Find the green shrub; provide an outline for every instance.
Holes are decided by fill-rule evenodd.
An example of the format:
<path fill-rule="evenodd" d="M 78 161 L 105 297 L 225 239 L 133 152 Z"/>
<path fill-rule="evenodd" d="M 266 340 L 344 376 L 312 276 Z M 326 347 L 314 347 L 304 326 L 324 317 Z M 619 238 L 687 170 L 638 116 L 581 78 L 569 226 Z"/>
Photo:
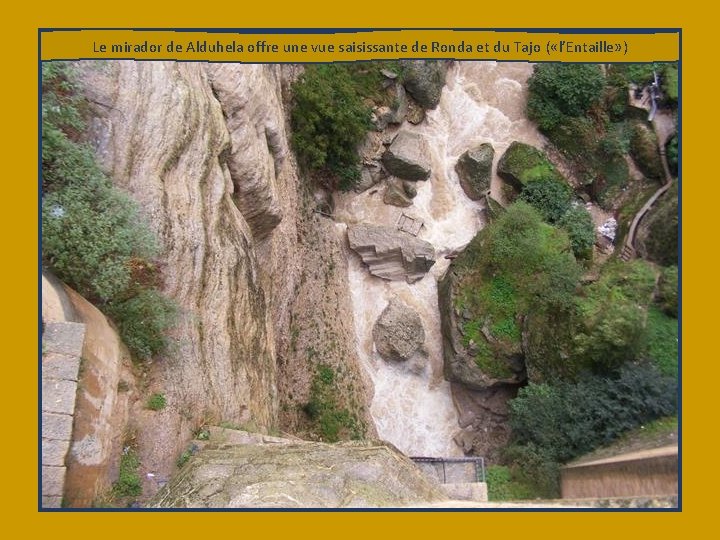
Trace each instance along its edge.
<path fill-rule="evenodd" d="M 166 406 L 166 399 L 164 394 L 160 393 L 154 393 L 148 400 L 146 407 L 151 410 L 156 411 L 163 410 Z"/>
<path fill-rule="evenodd" d="M 154 289 L 142 289 L 139 293 L 126 300 L 110 303 L 107 308 L 108 312 L 118 324 L 121 337 L 123 341 L 137 358 L 144 359 L 165 351 L 169 343 L 166 333 L 176 321 L 177 315 L 176 304 Z"/>
<path fill-rule="evenodd" d="M 673 317 L 677 318 L 678 314 L 678 266 L 672 266 L 663 268 L 658 285 L 658 290 L 657 301 L 659 305 L 665 313 Z"/>
<path fill-rule="evenodd" d="M 173 303 L 147 286 L 153 284 L 157 276 L 136 275 L 136 270 L 153 268 L 149 261 L 157 252 L 157 244 L 137 205 L 125 194 L 113 186 L 96 162 L 92 148 L 83 142 L 86 127 L 83 112 L 86 102 L 77 92 L 77 87 L 73 82 L 74 72 L 69 64 L 60 62 L 43 63 L 42 74 L 42 165 L 43 187 L 42 216 L 42 262 L 50 267 L 57 276 L 114 318 L 118 324 L 122 338 L 135 355 L 144 358 L 162 351 L 167 342 L 163 334 L 171 324 L 175 308 Z"/>
<path fill-rule="evenodd" d="M 676 105 L 679 97 L 679 85 L 677 64 L 666 64 L 662 71 L 662 77 L 661 86 L 665 94 L 667 100 L 671 105 Z"/>
<path fill-rule="evenodd" d="M 534 498 L 537 494 L 528 486 L 517 480 L 509 467 L 500 465 L 494 465 L 486 468 L 486 479 L 489 501 L 497 501 L 518 500 Z"/>
<path fill-rule="evenodd" d="M 644 350 L 646 339 L 645 317 L 655 286 L 655 271 L 647 262 L 639 260 L 628 263 L 617 262 L 606 264 L 603 268 L 599 280 L 584 289 L 583 296 L 578 298 L 577 305 L 580 322 L 574 338 L 576 356 L 581 359 L 586 365 L 599 372 L 612 372 L 625 362 L 633 359 Z"/>
<path fill-rule="evenodd" d="M 567 232 L 571 243 L 573 252 L 577 258 L 584 259 L 590 258 L 592 254 L 592 250 L 595 240 L 595 226 L 589 213 L 583 206 L 577 205 L 569 208 L 559 221 L 558 225 Z"/>
<path fill-rule="evenodd" d="M 327 442 L 335 442 L 350 435 L 354 439 L 360 439 L 362 435 L 362 428 L 359 422 L 348 409 L 340 407 L 335 384 L 335 373 L 331 366 L 321 363 L 316 366 L 312 383 L 309 401 L 303 406 L 303 410 L 314 423 L 322 439 Z"/>
<path fill-rule="evenodd" d="M 46 195 L 43 200 L 42 215 L 44 260 L 51 266 L 59 278 L 92 300 L 104 302 L 117 297 L 127 290 L 131 282 L 131 261 L 136 258 L 149 258 L 155 253 L 156 245 L 149 230 L 140 217 L 136 206 L 127 196 L 107 185 L 98 185 L 71 181 L 67 185 Z"/>
<path fill-rule="evenodd" d="M 531 120 L 535 121 L 542 130 L 549 130 L 562 123 L 566 116 L 583 116 L 593 104 L 599 100 L 604 86 L 604 78 L 599 66 L 591 64 L 564 64 L 544 63 L 535 65 L 533 74 L 529 80 L 529 86 L 528 115 Z"/>
<path fill-rule="evenodd" d="M 112 493 L 116 496 L 123 497 L 134 497 L 140 495 L 142 491 L 141 480 L 138 471 L 140 464 L 140 460 L 136 450 L 132 447 L 126 446 L 120 459 L 119 476 L 117 481 L 113 483 Z"/>
<path fill-rule="evenodd" d="M 293 85 L 293 106 L 291 116 L 293 132 L 292 143 L 301 163 L 312 170 L 320 171 L 326 170 L 338 177 L 342 188 L 349 189 L 359 178 L 359 157 L 357 153 L 357 147 L 362 141 L 370 125 L 370 110 L 363 102 L 363 98 L 348 68 L 342 64 L 308 65 L 305 71 Z"/>
<path fill-rule="evenodd" d="M 647 357 L 656 365 L 658 369 L 663 375 L 677 377 L 678 371 L 678 319 L 670 317 L 661 311 L 655 308 L 649 308 L 647 316 Z"/>
<path fill-rule="evenodd" d="M 520 198 L 538 210 L 545 221 L 552 224 L 557 223 L 566 213 L 570 207 L 572 191 L 566 183 L 550 178 L 539 178 L 524 185 Z"/>
<path fill-rule="evenodd" d="M 640 170 L 647 178 L 656 179 L 660 179 L 664 177 L 664 172 L 658 147 L 657 138 L 653 130 L 642 122 L 635 122 L 632 127 L 632 132 L 630 142 L 630 154 Z"/>
<path fill-rule="evenodd" d="M 664 377 L 652 364 L 625 364 L 615 378 L 596 376 L 588 376 L 576 383 L 561 382 L 554 384 L 531 384 L 521 389 L 516 398 L 510 402 L 510 421 L 513 432 L 513 443 L 508 450 L 508 458 L 522 469 L 526 479 L 552 492 L 552 483 L 557 481 L 552 472 L 560 464 L 613 441 L 626 432 L 655 419 L 674 414 L 677 409 L 677 383 L 672 377 Z"/>

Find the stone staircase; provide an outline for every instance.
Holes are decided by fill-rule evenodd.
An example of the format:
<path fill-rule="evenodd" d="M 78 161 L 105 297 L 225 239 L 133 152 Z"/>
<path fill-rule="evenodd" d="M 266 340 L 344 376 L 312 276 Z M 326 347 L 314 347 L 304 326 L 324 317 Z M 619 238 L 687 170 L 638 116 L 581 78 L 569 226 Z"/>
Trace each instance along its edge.
<path fill-rule="evenodd" d="M 42 410 L 41 479 L 42 488 L 41 501 L 41 508 L 61 508 L 66 472 L 65 460 L 71 441 L 77 386 L 81 363 L 81 356 L 85 335 L 85 325 L 80 323 L 66 322 L 47 323 L 42 338 L 42 352 L 41 375 L 42 384 L 41 405 Z"/>

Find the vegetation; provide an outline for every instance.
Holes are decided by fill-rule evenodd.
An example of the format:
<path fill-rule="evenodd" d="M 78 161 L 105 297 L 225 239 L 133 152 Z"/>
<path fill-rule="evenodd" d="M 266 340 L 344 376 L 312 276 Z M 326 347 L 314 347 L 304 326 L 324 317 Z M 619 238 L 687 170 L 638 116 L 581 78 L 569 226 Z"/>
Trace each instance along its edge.
<path fill-rule="evenodd" d="M 523 473 L 523 478 L 532 482 L 538 490 L 549 496 L 557 496 L 557 473 L 558 465 L 618 438 L 621 434 L 655 419 L 674 414 L 677 408 L 676 381 L 672 378 L 664 376 L 650 364 L 629 364 L 622 367 L 615 377 L 589 375 L 576 383 L 560 382 L 552 384 L 531 384 L 520 390 L 517 398 L 510 403 L 513 444 L 507 455 Z"/>
<path fill-rule="evenodd" d="M 581 364 L 601 373 L 613 371 L 626 361 L 637 357 L 642 351 L 645 344 L 645 329 L 644 321 L 647 307 L 652 298 L 655 281 L 655 273 L 651 266 L 642 260 L 637 260 L 630 263 L 615 262 L 604 266 L 600 279 L 586 288 L 582 297 L 578 298 L 578 309 L 580 321 L 574 340 L 577 359 Z"/>
<path fill-rule="evenodd" d="M 177 307 L 173 302 L 154 289 L 141 289 L 139 293 L 127 299 L 111 303 L 107 307 L 107 311 L 118 323 L 120 334 L 123 341 L 138 358 L 148 358 L 167 350 L 169 343 L 167 332 L 173 325 L 177 316 Z"/>
<path fill-rule="evenodd" d="M 494 465 L 486 468 L 486 479 L 489 501 L 498 501 L 517 500 L 534 498 L 537 494 L 532 487 L 521 482 L 509 467 L 501 465 Z"/>
<path fill-rule="evenodd" d="M 630 179 L 626 158 L 629 151 L 644 175 L 649 178 L 662 178 L 663 173 L 652 131 L 645 128 L 646 112 L 628 106 L 628 85 L 634 83 L 642 86 L 653 82 L 653 67 L 660 72 L 668 105 L 676 107 L 677 93 L 677 65 L 668 64 L 661 67 L 650 64 L 620 64 L 608 66 L 605 76 L 597 65 L 567 64 L 537 64 L 529 83 L 528 115 L 555 146 L 570 159 L 578 179 L 589 188 L 589 192 L 604 208 L 610 208 L 619 200 Z"/>
<path fill-rule="evenodd" d="M 644 123 L 637 121 L 632 124 L 632 133 L 630 141 L 630 154 L 640 170 L 646 178 L 657 179 L 661 179 L 665 176 L 658 148 L 657 138 L 653 130 Z"/>
<path fill-rule="evenodd" d="M 673 265 L 665 268 L 663 268 L 658 285 L 658 291 L 657 300 L 660 307 L 667 315 L 677 318 L 678 314 L 678 267 Z"/>
<path fill-rule="evenodd" d="M 576 117 L 583 116 L 593 105 L 599 101 L 604 85 L 604 78 L 599 66 L 590 64 L 536 64 L 534 72 L 529 81 L 530 96 L 528 102 L 528 114 L 530 119 L 535 121 L 542 130 L 551 130 L 565 121 L 567 117 Z"/>
<path fill-rule="evenodd" d="M 43 261 L 64 281 L 113 317 L 119 326 L 123 339 L 136 357 L 143 358 L 162 352 L 166 344 L 164 334 L 172 322 L 175 309 L 171 302 L 154 289 L 159 277 L 151 260 L 157 253 L 157 243 L 135 203 L 125 194 L 114 187 L 95 161 L 93 150 L 83 139 L 86 128 L 84 116 L 86 105 L 73 82 L 74 72 L 69 64 L 60 62 L 43 63 L 42 114 L 42 171 L 43 175 L 42 248 Z"/>
<path fill-rule="evenodd" d="M 583 207 L 579 205 L 575 205 L 570 207 L 560 219 L 557 224 L 568 233 L 573 252 L 578 259 L 590 259 L 592 256 L 592 248 L 595 242 L 595 227 L 589 212 Z"/>
<path fill-rule="evenodd" d="M 677 378 L 678 370 L 678 355 L 679 351 L 678 342 L 678 320 L 653 307 L 648 310 L 647 321 L 647 343 L 646 356 L 655 364 L 657 368 L 663 375 L 670 376 Z"/>
<path fill-rule="evenodd" d="M 548 177 L 544 177 L 527 183 L 520 194 L 520 198 L 538 210 L 545 221 L 551 224 L 557 224 L 570 208 L 572 192 L 568 184 L 563 181 L 559 181 Z"/>
<path fill-rule="evenodd" d="M 112 494 L 118 497 L 132 497 L 139 496 L 142 491 L 141 480 L 138 471 L 140 464 L 140 459 L 134 446 L 126 446 L 120 459 L 119 476 L 118 480 L 113 483 Z"/>
<path fill-rule="evenodd" d="M 323 440 L 327 442 L 335 442 L 348 435 L 355 439 L 360 439 L 362 435 L 362 428 L 357 419 L 346 408 L 342 408 L 339 404 L 335 386 L 335 371 L 329 366 L 320 362 L 316 367 L 311 388 L 310 399 L 303 409 L 310 419 L 314 421 Z"/>
<path fill-rule="evenodd" d="M 292 142 L 299 159 L 310 170 L 328 172 L 339 179 L 339 186 L 343 189 L 350 189 L 359 178 L 359 159 L 357 148 L 370 128 L 370 109 L 365 104 L 357 80 L 353 78 L 350 70 L 345 64 L 321 64 L 307 66 L 305 71 L 293 86 L 294 98 L 291 117 L 293 130 Z"/>
<path fill-rule="evenodd" d="M 183 451 L 177 459 L 176 462 L 176 467 L 180 468 L 184 467 L 193 455 L 194 451 L 194 447 L 191 447 Z"/>
<path fill-rule="evenodd" d="M 166 406 L 166 398 L 164 394 L 160 393 L 154 393 L 148 400 L 147 404 L 147 408 L 154 411 L 158 411 L 164 409 Z"/>

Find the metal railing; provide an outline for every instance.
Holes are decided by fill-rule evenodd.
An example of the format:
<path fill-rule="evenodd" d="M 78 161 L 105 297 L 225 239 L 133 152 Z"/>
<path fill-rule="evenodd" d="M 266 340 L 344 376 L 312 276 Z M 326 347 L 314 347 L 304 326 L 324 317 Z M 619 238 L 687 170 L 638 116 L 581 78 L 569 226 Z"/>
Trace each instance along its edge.
<path fill-rule="evenodd" d="M 486 482 L 485 466 L 484 457 L 464 457 L 450 458 L 422 457 L 409 457 L 412 461 L 418 464 L 428 463 L 436 466 L 440 465 L 442 473 L 442 483 L 447 483 L 447 465 L 458 464 L 462 463 L 474 465 L 475 478 L 475 482 Z"/>

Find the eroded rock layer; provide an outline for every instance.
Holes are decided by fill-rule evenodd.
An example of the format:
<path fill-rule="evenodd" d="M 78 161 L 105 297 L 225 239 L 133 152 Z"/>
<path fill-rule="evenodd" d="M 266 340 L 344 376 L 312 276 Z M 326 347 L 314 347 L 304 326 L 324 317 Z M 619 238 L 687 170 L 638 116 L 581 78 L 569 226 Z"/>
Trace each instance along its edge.
<path fill-rule="evenodd" d="M 406 280 L 409 284 L 417 281 L 425 275 L 435 262 L 435 251 L 432 244 L 401 231 L 392 228 L 367 224 L 359 224 L 348 227 L 348 238 L 351 249 L 358 253 L 373 275 L 389 280 Z"/>

